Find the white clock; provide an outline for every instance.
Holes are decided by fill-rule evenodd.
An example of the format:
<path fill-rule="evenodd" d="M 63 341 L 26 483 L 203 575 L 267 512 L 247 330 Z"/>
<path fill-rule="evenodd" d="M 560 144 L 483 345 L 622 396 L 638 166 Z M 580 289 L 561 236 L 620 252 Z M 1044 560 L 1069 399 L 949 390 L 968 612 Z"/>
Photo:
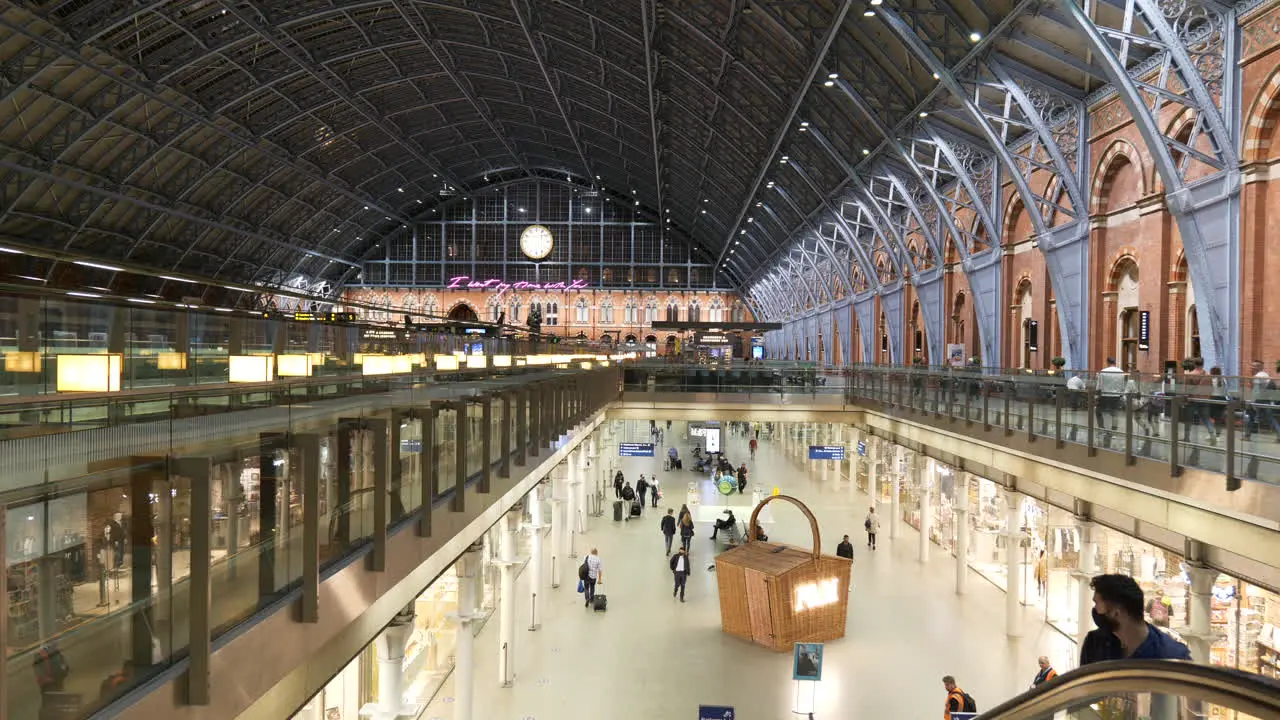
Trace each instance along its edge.
<path fill-rule="evenodd" d="M 524 229 L 520 237 L 520 248 L 526 256 L 533 260 L 543 260 L 551 253 L 553 246 L 553 237 L 549 229 L 542 225 L 531 225 Z"/>

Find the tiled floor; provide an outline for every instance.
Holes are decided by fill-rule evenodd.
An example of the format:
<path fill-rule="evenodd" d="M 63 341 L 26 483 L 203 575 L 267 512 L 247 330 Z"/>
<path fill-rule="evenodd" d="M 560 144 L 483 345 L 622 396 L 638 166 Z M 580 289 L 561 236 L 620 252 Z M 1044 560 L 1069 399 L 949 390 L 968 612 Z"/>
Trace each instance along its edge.
<path fill-rule="evenodd" d="M 522 575 L 519 587 L 515 685 L 503 690 L 497 682 L 497 623 L 489 623 L 477 641 L 475 720 L 548 720 L 600 716 L 623 720 L 693 718 L 699 704 L 735 705 L 742 720 L 791 718 L 795 691 L 789 654 L 776 654 L 721 632 L 715 573 L 704 569 L 714 560 L 708 528 L 703 524 L 692 542 L 696 571 L 690 579 L 686 604 L 674 601 L 656 513 L 649 508 L 641 522 L 613 523 L 611 517 L 591 518 L 587 538 L 604 558 L 609 611 L 603 615 L 585 611 L 571 571 L 558 589 L 549 591 L 540 631 L 528 632 L 528 572 Z M 866 551 L 860 525 L 868 499 L 845 484 L 826 482 L 764 443 L 750 466 L 753 485 L 775 486 L 807 503 L 821 524 L 825 552 L 831 553 L 844 532 L 855 538 L 854 584 L 845 639 L 826 644 L 823 680 L 817 689 L 815 718 L 939 718 L 944 698 L 940 676 L 953 673 L 983 709 L 1025 689 L 1036 671 L 1036 657 L 1048 653 L 1060 668 L 1072 667 L 1073 643 L 1043 622 L 1043 611 L 1027 607 L 1020 640 L 1005 637 L 1005 594 L 975 574 L 964 597 L 954 594 L 954 559 L 935 548 L 927 565 L 917 561 L 918 535 L 904 524 L 902 537 L 891 542 L 885 523 L 877 552 Z M 807 547 L 810 533 L 800 513 L 777 505 L 770 539 Z M 428 720 L 452 720 L 452 678 L 422 716 Z M 623 460 L 628 479 L 660 469 L 660 458 Z M 727 449 L 735 463 L 748 457 L 744 437 L 731 437 Z M 663 472 L 664 508 L 674 504 L 676 475 Z M 677 423 L 666 437 L 688 454 Z M 696 477 L 686 470 L 679 480 L 681 485 Z"/>

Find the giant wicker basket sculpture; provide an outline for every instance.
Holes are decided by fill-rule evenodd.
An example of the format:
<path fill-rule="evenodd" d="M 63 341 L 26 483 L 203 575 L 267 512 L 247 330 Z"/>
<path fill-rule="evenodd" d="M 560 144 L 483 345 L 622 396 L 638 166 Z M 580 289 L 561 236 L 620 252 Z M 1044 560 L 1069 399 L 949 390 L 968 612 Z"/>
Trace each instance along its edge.
<path fill-rule="evenodd" d="M 820 533 L 816 519 L 803 503 L 791 496 L 777 495 L 766 498 L 752 512 L 747 542 L 719 555 L 716 560 L 723 631 L 777 651 L 790 651 L 795 642 L 824 642 L 844 637 L 847 612 L 851 566 L 851 560 L 822 554 Z M 788 501 L 798 507 L 809 520 L 814 547 L 808 551 L 793 546 L 755 540 L 759 513 L 764 506 L 776 500 Z"/>

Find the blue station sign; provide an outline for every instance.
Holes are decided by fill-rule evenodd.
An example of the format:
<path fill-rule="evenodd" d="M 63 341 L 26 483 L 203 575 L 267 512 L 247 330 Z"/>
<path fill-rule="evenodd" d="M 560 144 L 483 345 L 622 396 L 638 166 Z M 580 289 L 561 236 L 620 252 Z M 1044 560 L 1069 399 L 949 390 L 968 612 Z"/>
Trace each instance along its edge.
<path fill-rule="evenodd" d="M 857 452 L 859 456 L 866 456 L 867 452 L 867 447 L 865 441 L 859 441 L 857 444 Z"/>
<path fill-rule="evenodd" d="M 808 458 L 811 460 L 844 460 L 846 456 L 845 453 L 845 446 L 810 445 Z"/>
<path fill-rule="evenodd" d="M 736 716 L 733 706 L 722 706 L 700 705 L 699 708 L 698 720 L 734 720 Z"/>
<path fill-rule="evenodd" d="M 624 442 L 619 444 L 619 456 L 624 457 L 655 457 L 654 443 L 630 443 Z"/>

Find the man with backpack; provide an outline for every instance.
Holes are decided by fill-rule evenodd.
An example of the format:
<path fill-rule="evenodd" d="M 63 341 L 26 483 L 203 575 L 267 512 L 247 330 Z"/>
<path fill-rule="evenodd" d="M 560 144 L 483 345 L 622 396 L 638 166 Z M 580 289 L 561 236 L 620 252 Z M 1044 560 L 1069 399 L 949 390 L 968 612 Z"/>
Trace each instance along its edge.
<path fill-rule="evenodd" d="M 976 703 L 973 698 L 958 686 L 953 676 L 947 675 L 941 679 L 948 694 L 944 708 L 944 720 L 951 720 L 953 713 L 977 713 Z"/>
<path fill-rule="evenodd" d="M 584 589 L 585 607 L 590 608 L 595 598 L 596 588 L 602 577 L 602 561 L 598 554 L 598 549 L 593 548 L 590 553 L 584 560 L 579 569 L 579 578 L 582 582 Z"/>

